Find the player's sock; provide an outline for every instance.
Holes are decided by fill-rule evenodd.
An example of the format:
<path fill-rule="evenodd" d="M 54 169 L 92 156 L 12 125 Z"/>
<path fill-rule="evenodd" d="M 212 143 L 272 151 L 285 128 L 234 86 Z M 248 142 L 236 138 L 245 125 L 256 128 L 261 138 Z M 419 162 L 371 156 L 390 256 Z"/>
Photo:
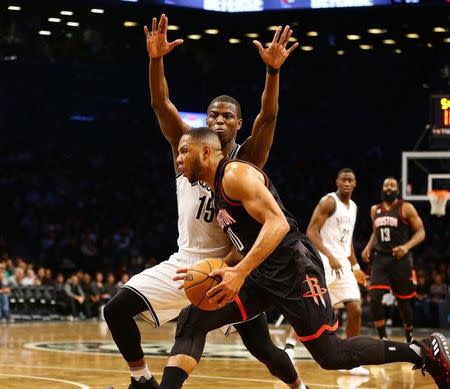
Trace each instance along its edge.
<path fill-rule="evenodd" d="M 404 332 L 405 330 L 405 335 L 406 341 L 407 343 L 411 343 L 413 339 L 413 328 L 412 326 L 410 327 L 405 327 Z"/>
<path fill-rule="evenodd" d="M 377 327 L 377 329 L 378 335 L 380 339 L 387 339 L 386 326 L 387 325 L 383 325 L 379 327 Z"/>
<path fill-rule="evenodd" d="M 134 367 L 130 367 L 131 376 L 134 380 L 139 381 L 140 381 L 142 377 L 146 380 L 150 380 L 152 376 L 147 364 L 145 362 L 145 365 Z"/>
<path fill-rule="evenodd" d="M 182 387 L 184 382 L 188 378 L 188 374 L 182 369 L 174 366 L 169 366 L 164 368 L 164 373 L 160 385 L 160 389 L 177 389 Z"/>
<path fill-rule="evenodd" d="M 308 389 L 308 388 L 303 382 L 295 389 Z"/>
<path fill-rule="evenodd" d="M 414 364 L 419 364 L 422 360 L 420 347 L 415 345 L 411 345 L 406 343 L 402 343 L 390 341 L 384 341 L 385 347 L 385 357 L 386 363 L 397 362 L 410 362 Z"/>

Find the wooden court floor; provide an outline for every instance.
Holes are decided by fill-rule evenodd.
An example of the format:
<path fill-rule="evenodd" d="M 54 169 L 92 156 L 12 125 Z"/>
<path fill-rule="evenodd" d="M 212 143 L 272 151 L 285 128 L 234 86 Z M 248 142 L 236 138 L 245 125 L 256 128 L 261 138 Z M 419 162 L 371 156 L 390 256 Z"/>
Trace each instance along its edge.
<path fill-rule="evenodd" d="M 129 374 L 125 363 L 117 351 L 104 322 L 41 322 L 39 323 L 24 323 L 0 324 L 0 388 L 14 389 L 19 388 L 61 388 L 102 389 L 106 386 L 113 385 L 115 389 L 128 388 Z M 204 357 L 196 371 L 185 384 L 185 388 L 242 388 L 275 389 L 286 387 L 273 377 L 256 361 L 252 359 L 242 345 L 239 336 L 235 334 L 226 339 L 218 330 L 208 335 Z M 297 346 L 296 366 L 305 382 L 311 389 L 328 388 L 351 389 L 359 388 L 372 389 L 427 389 L 436 388 L 430 376 L 423 377 L 419 371 L 412 371 L 409 364 L 392 364 L 381 366 L 369 366 L 371 377 L 358 377 L 339 372 L 325 371 L 308 358 L 306 351 Z M 172 345 L 175 327 L 172 322 L 158 329 L 153 329 L 141 321 L 139 325 L 143 336 L 143 346 L 147 360 L 156 378 L 160 379 L 167 353 Z M 274 342 L 280 346 L 284 345 L 285 327 L 280 327 L 271 331 Z"/>

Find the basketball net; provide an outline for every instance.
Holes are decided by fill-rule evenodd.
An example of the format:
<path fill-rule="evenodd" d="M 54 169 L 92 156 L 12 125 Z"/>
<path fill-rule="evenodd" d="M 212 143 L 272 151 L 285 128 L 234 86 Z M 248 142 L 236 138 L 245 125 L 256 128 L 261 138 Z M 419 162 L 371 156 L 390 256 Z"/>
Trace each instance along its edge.
<path fill-rule="evenodd" d="M 427 195 L 431 205 L 431 209 L 430 213 L 431 215 L 442 216 L 446 214 L 446 205 L 448 200 L 450 196 L 450 191 L 446 190 L 433 190 L 429 191 Z"/>

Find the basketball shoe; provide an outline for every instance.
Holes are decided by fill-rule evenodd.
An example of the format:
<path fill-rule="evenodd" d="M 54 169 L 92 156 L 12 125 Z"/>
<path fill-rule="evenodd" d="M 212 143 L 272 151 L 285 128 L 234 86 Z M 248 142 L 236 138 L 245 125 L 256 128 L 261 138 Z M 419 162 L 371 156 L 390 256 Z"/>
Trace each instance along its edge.
<path fill-rule="evenodd" d="M 426 370 L 433 378 L 439 389 L 450 389 L 450 353 L 448 341 L 445 336 L 437 332 L 420 341 L 413 340 L 413 344 L 418 345 L 421 349 L 423 362 L 419 365 L 415 365 L 413 369 L 421 369 L 424 376 Z"/>
<path fill-rule="evenodd" d="M 147 380 L 143 377 L 141 377 L 139 381 L 137 381 L 133 378 L 131 378 L 131 382 L 128 388 L 129 389 L 159 389 L 159 385 L 155 378 L 152 376 L 150 380 Z"/>

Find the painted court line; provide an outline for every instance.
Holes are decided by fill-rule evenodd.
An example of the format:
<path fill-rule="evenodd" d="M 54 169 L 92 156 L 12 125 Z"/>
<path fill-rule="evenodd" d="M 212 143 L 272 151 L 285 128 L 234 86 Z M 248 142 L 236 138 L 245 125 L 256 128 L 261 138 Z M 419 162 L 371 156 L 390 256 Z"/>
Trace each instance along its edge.
<path fill-rule="evenodd" d="M 86 385 L 79 383 L 71 381 L 59 379 L 45 377 L 17 374 L 12 374 L 0 373 L 0 376 L 8 377 L 25 378 L 39 380 L 52 381 L 54 382 L 67 384 L 71 385 L 76 386 L 82 389 L 90 389 L 90 387 Z"/>
<path fill-rule="evenodd" d="M 234 378 L 219 376 L 209 376 L 193 374 L 189 377 L 196 378 L 218 380 L 265 383 L 279 383 L 280 381 L 276 380 L 249 378 L 240 378 L 236 377 Z M 130 373 L 126 370 L 101 369 L 95 368 L 76 368 L 64 367 L 64 370 L 71 371 L 88 371 L 92 372 L 115 373 Z M 27 365 L 5 364 L 0 364 L 0 367 L 19 368 L 54 369 L 61 370 L 61 367 L 41 365 Z M 355 386 L 349 386 L 335 385 L 314 383 L 308 382 L 305 384 L 316 387 L 347 389 L 353 389 Z M 67 381 L 67 382 L 78 386 L 84 389 L 89 389 L 88 386 Z M 374 387 L 360 386 L 361 389 L 377 389 Z M 163 372 L 154 372 L 154 376 L 161 376 Z M 0 375 L 13 376 L 13 375 L 0 373 Z M 19 376 L 23 378 L 27 376 Z M 59 380 L 62 382 L 66 382 L 66 381 Z"/>

